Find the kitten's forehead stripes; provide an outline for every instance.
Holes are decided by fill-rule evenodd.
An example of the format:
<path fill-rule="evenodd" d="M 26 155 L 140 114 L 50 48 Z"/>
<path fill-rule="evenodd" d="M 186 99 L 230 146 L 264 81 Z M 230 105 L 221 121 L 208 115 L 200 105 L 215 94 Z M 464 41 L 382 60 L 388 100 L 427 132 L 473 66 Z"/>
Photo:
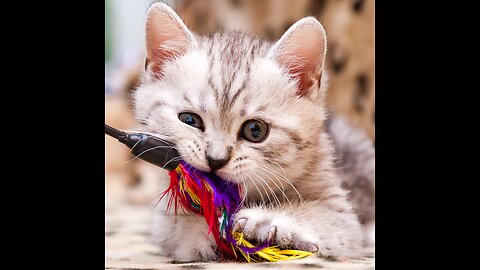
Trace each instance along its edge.
<path fill-rule="evenodd" d="M 214 44 L 211 44 L 208 49 L 207 57 L 209 58 L 208 69 L 210 72 L 208 76 L 208 82 L 209 86 L 213 91 L 215 96 L 215 100 L 218 100 L 218 97 L 219 93 L 213 82 L 213 74 L 211 71 L 213 70 L 214 64 L 214 60 L 215 60 L 212 53 Z"/>
<path fill-rule="evenodd" d="M 190 100 L 186 94 L 183 95 L 183 100 L 190 104 L 191 106 L 192 104 Z"/>
<path fill-rule="evenodd" d="M 243 82 L 241 86 L 236 92 L 231 99 L 230 102 L 229 106 L 232 107 L 238 97 L 247 86 L 250 81 L 251 62 L 252 63 L 253 62 L 256 50 L 258 48 L 257 44 L 252 47 L 249 58 L 245 64 L 246 66 L 246 70 L 245 74 L 246 78 Z"/>
<path fill-rule="evenodd" d="M 212 75 L 210 75 L 208 79 L 208 82 L 209 86 L 213 91 L 215 96 L 215 100 L 218 101 L 219 99 L 219 92 L 217 88 L 214 84 L 213 82 Z M 211 70 L 211 67 L 210 68 Z"/>
<path fill-rule="evenodd" d="M 207 47 L 207 56 L 209 59 L 209 65 L 208 86 L 212 89 L 219 112 L 219 122 L 224 129 L 230 129 L 229 125 L 232 120 L 232 115 L 229 110 L 235 105 L 238 100 L 242 100 L 244 104 L 246 100 L 251 100 L 252 97 L 246 95 L 243 99 L 239 99 L 245 89 L 249 87 L 250 79 L 251 67 L 256 56 L 266 56 L 271 45 L 267 42 L 261 40 L 255 37 L 252 37 L 240 32 L 225 34 L 220 33 L 210 36 L 204 43 Z"/>

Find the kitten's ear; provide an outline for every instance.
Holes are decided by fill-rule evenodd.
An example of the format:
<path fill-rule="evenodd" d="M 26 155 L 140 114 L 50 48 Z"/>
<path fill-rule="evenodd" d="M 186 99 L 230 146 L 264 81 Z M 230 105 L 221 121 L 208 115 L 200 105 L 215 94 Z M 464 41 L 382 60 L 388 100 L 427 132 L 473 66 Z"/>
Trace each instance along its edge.
<path fill-rule="evenodd" d="M 165 4 L 161 3 L 155 3 L 149 8 L 146 23 L 146 61 L 145 66 L 146 70 L 150 70 L 155 76 L 160 77 L 162 74 L 162 68 L 165 61 L 171 60 L 184 54 L 190 46 L 196 46 L 194 38 L 192 34 L 174 10 Z"/>
<path fill-rule="evenodd" d="M 298 21 L 289 28 L 271 50 L 268 56 L 275 60 L 279 64 L 285 67 L 292 76 L 298 79 L 298 87 L 297 94 L 302 95 L 308 94 L 311 89 L 318 89 L 320 86 L 324 61 L 326 53 L 326 35 L 323 26 L 314 17 L 307 17 Z"/>

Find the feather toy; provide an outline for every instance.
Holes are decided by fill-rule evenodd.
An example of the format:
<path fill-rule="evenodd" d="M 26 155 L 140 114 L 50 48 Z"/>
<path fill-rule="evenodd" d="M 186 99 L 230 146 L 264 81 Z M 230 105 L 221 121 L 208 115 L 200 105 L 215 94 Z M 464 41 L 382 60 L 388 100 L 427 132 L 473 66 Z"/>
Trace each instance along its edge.
<path fill-rule="evenodd" d="M 222 179 L 215 174 L 199 171 L 183 161 L 182 160 L 175 169 L 169 172 L 170 180 L 170 184 L 167 190 L 163 192 L 160 199 L 169 194 L 169 198 L 167 210 L 173 206 L 176 213 L 179 206 L 188 211 L 204 216 L 209 228 L 209 233 L 212 233 L 218 248 L 220 255 L 225 259 L 244 259 L 249 262 L 292 260 L 309 256 L 314 253 L 300 250 L 283 250 L 276 246 L 270 246 L 270 242 L 265 242 L 255 246 L 245 239 L 243 233 L 239 232 L 232 232 L 234 214 L 242 207 L 242 191 L 240 186 L 236 184 Z"/>
<path fill-rule="evenodd" d="M 223 259 L 245 260 L 251 262 L 269 261 L 273 262 L 303 258 L 314 254 L 313 253 L 300 250 L 285 250 L 266 242 L 254 245 L 245 238 L 242 232 L 233 232 L 234 214 L 243 206 L 241 187 L 235 183 L 222 179 L 213 173 L 203 172 L 180 160 L 180 155 L 171 144 L 167 142 L 149 134 L 124 132 L 105 124 L 105 134 L 113 137 L 130 148 L 133 155 L 143 160 L 168 170 L 170 178 L 170 186 L 160 195 L 160 201 L 168 194 L 167 212 L 173 206 L 176 214 L 180 206 L 185 211 L 189 211 L 203 217 L 208 225 L 209 231 L 214 237 L 219 253 Z"/>

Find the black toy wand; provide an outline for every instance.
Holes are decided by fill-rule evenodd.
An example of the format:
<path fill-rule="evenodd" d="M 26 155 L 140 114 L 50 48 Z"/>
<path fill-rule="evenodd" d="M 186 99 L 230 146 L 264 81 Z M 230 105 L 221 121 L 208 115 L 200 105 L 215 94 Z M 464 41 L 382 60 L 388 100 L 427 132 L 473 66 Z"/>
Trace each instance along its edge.
<path fill-rule="evenodd" d="M 180 161 L 180 155 L 175 149 L 173 145 L 152 135 L 141 133 L 129 133 L 118 130 L 106 124 L 105 125 L 105 134 L 117 139 L 120 142 L 130 148 L 133 155 L 152 164 L 159 166 L 170 171 L 176 168 Z"/>

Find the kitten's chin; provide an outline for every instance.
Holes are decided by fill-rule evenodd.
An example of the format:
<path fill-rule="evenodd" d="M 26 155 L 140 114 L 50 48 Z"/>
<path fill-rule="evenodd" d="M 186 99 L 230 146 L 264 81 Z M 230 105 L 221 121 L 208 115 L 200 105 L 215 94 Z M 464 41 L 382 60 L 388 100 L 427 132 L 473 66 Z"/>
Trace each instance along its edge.
<path fill-rule="evenodd" d="M 215 174 L 221 178 L 223 179 L 234 183 L 237 184 L 241 183 L 241 180 L 236 177 L 232 174 L 227 172 L 221 171 L 223 170 L 219 170 L 214 172 L 216 173 Z"/>
<path fill-rule="evenodd" d="M 214 172 L 214 174 L 223 179 L 234 183 L 238 184 L 242 182 L 241 178 L 236 174 L 231 173 L 226 170 L 225 167 Z M 211 168 L 202 164 L 191 159 L 187 156 L 183 156 L 183 160 L 190 165 L 195 168 L 201 171 L 209 173 L 211 172 Z"/>

